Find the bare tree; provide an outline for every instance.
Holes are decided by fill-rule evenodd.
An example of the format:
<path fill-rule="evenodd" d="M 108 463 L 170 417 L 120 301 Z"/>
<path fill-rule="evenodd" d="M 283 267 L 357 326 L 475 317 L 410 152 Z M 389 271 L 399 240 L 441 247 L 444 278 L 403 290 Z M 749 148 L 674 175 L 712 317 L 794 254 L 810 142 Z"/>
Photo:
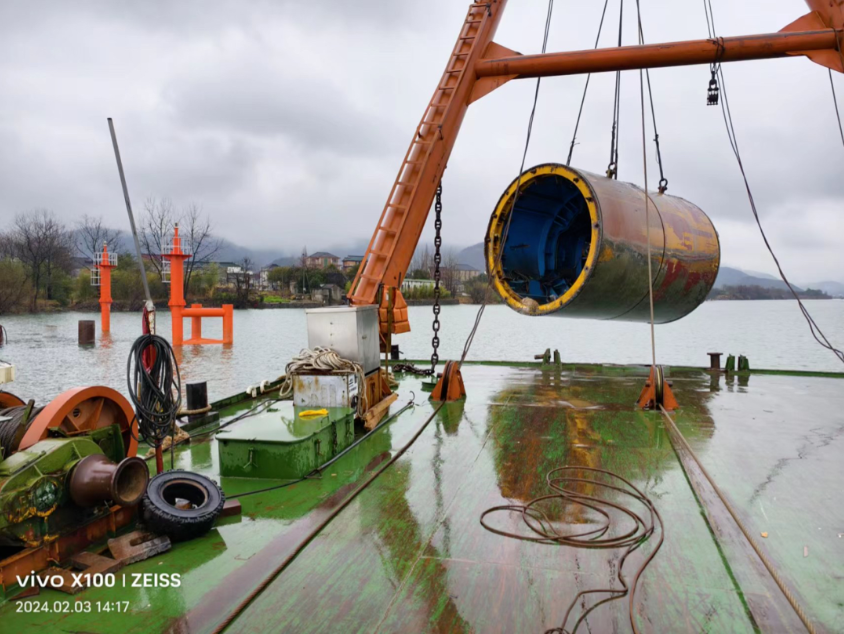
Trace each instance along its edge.
<path fill-rule="evenodd" d="M 144 203 L 144 216 L 140 227 L 139 239 L 143 254 L 147 256 L 148 260 L 163 281 L 161 255 L 164 251 L 166 246 L 171 243 L 175 225 L 178 221 L 178 216 L 170 200 L 165 198 L 160 200 L 150 196 Z"/>
<path fill-rule="evenodd" d="M 9 237 L 10 243 L 9 248 L 26 269 L 28 278 L 32 281 L 33 292 L 31 307 L 33 311 L 37 311 L 37 304 L 42 284 L 45 288 L 46 296 L 49 300 L 52 296 L 54 274 L 59 270 L 70 270 L 73 242 L 70 233 L 63 224 L 58 221 L 51 211 L 40 209 L 16 215 L 14 227 Z"/>
<path fill-rule="evenodd" d="M 5 314 L 18 310 L 26 303 L 29 290 L 25 268 L 21 263 L 8 257 L 3 257 L 0 261 L 0 314 Z"/>
<path fill-rule="evenodd" d="M 456 294 L 456 288 L 460 282 L 459 275 L 457 268 L 459 264 L 457 254 L 453 249 L 447 249 L 443 254 L 441 266 L 441 277 L 442 285 L 452 294 Z"/>
<path fill-rule="evenodd" d="M 200 268 L 209 263 L 219 251 L 222 245 L 222 241 L 213 237 L 212 232 L 212 225 L 206 214 L 202 213 L 200 206 L 195 203 L 190 203 L 184 210 L 180 219 L 180 233 L 184 244 L 188 245 L 191 250 L 192 257 L 185 262 L 184 293 L 187 294 L 191 277 L 195 269 Z"/>
<path fill-rule="evenodd" d="M 142 250 L 157 273 L 162 277 L 162 262 L 161 255 L 172 242 L 175 226 L 179 225 L 183 251 L 190 253 L 193 256 L 185 261 L 184 290 L 186 296 L 193 273 L 212 260 L 222 247 L 222 241 L 213 237 L 213 226 L 206 214 L 202 212 L 200 204 L 191 203 L 179 213 L 169 199 L 158 199 L 151 197 L 144 202 L 144 216 L 140 236 Z"/>
<path fill-rule="evenodd" d="M 121 231 L 109 228 L 104 225 L 102 216 L 90 216 L 86 214 L 76 224 L 76 229 L 74 240 L 77 251 L 85 258 L 93 260 L 96 254 L 101 252 L 104 243 L 108 244 L 111 252 L 117 252 L 117 244 Z"/>
<path fill-rule="evenodd" d="M 308 281 L 307 277 L 308 263 L 308 253 L 305 245 L 299 258 L 299 264 L 302 273 L 301 292 L 303 294 L 307 293 L 308 289 Z"/>
<path fill-rule="evenodd" d="M 45 262 L 45 286 L 46 300 L 54 299 L 54 275 L 59 272 L 69 273 L 72 269 L 74 248 L 73 234 L 51 214 L 44 226 L 45 232 L 46 255 Z"/>
<path fill-rule="evenodd" d="M 240 266 L 241 270 L 235 274 L 235 284 L 236 302 L 238 307 L 244 307 L 248 305 L 250 293 L 252 289 L 253 265 L 253 261 L 247 256 L 241 261 Z"/>
<path fill-rule="evenodd" d="M 412 277 L 421 278 L 419 277 L 429 278 L 432 276 L 433 268 L 433 255 L 428 244 L 423 245 L 417 245 L 415 252 L 408 271 L 408 277 Z"/>

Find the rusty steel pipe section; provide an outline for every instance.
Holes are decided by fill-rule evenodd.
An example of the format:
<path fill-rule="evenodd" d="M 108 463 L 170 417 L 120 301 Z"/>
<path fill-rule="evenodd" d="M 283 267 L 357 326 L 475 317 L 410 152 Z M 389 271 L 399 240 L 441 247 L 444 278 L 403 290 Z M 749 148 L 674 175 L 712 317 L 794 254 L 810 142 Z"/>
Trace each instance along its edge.
<path fill-rule="evenodd" d="M 703 211 L 679 197 L 649 193 L 649 231 L 645 231 L 645 193 L 640 187 L 556 164 L 542 164 L 527 171 L 507 188 L 492 214 L 485 241 L 486 267 L 496 290 L 510 307 L 526 315 L 545 315 L 643 322 L 649 322 L 647 239 L 651 244 L 655 323 L 665 323 L 680 319 L 704 302 L 717 277 L 720 261 L 720 246 L 716 229 Z"/>
<path fill-rule="evenodd" d="M 95 454 L 84 457 L 74 468 L 69 479 L 69 493 L 74 503 L 85 508 L 97 506 L 110 501 L 123 506 L 132 506 L 140 502 L 146 490 L 149 479 L 149 471 L 145 461 L 136 457 L 127 458 L 116 464 L 103 454 Z"/>

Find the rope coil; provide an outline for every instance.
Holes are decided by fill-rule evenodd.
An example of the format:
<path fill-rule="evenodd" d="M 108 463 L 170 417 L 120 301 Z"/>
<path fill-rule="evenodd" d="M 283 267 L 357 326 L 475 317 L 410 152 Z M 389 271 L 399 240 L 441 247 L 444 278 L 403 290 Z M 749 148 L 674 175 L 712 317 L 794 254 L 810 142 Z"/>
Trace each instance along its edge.
<path fill-rule="evenodd" d="M 316 347 L 312 349 L 304 349 L 287 364 L 283 381 L 279 393 L 279 399 L 286 399 L 292 397 L 293 391 L 293 377 L 298 374 L 309 374 L 315 372 L 331 374 L 356 374 L 358 382 L 358 394 L 356 408 L 358 417 L 362 417 L 368 408 L 365 385 L 365 374 L 362 365 L 340 357 L 334 350 L 322 347 Z"/>

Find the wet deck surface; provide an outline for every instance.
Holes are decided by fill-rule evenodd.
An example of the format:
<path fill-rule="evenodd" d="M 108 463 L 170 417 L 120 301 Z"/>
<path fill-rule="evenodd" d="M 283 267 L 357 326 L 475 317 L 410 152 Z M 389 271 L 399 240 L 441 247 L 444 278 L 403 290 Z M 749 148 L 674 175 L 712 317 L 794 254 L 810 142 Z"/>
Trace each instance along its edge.
<path fill-rule="evenodd" d="M 560 625 L 571 598 L 582 589 L 612 585 L 620 551 L 578 549 L 509 539 L 485 530 L 478 521 L 483 510 L 501 504 L 520 504 L 547 492 L 544 475 L 556 466 L 573 465 L 609 469 L 628 479 L 654 500 L 665 521 L 665 545 L 643 576 L 633 611 L 642 632 L 703 632 L 802 631 L 800 623 L 709 492 L 684 471 L 658 414 L 635 411 L 634 404 L 646 373 L 645 369 L 585 366 L 557 371 L 472 365 L 464 368 L 468 400 L 445 406 L 409 450 L 355 498 L 232 623 L 225 632 L 541 632 Z M 835 378 L 756 375 L 727 379 L 692 370 L 672 372 L 674 391 L 682 407 L 675 417 L 683 433 L 754 533 L 768 532 L 763 544 L 822 631 L 844 632 L 844 505 L 840 504 L 844 474 L 844 381 Z M 418 404 L 332 466 L 321 480 L 242 498 L 243 520 L 223 524 L 201 539 L 176 546 L 166 555 L 131 566 L 125 571 L 182 573 L 181 588 L 89 589 L 71 600 L 130 600 L 130 614 L 15 614 L 13 605 L 0 607 L 0 620 L 16 631 L 210 633 L 335 508 L 413 436 L 434 410 L 414 377 L 402 380 L 396 410 L 415 390 Z M 627 599 L 598 606 L 578 632 L 630 632 Z M 209 441 L 178 451 L 176 467 L 217 474 L 217 443 Z M 274 482 L 225 478 L 220 482 L 229 495 L 266 487 Z M 631 576 L 653 544 L 646 544 L 625 565 Z M 572 511 L 565 518 L 571 525 L 586 525 L 595 518 Z M 496 525 L 517 530 L 522 520 L 500 516 Z M 67 596 L 45 590 L 40 599 L 63 599 Z"/>

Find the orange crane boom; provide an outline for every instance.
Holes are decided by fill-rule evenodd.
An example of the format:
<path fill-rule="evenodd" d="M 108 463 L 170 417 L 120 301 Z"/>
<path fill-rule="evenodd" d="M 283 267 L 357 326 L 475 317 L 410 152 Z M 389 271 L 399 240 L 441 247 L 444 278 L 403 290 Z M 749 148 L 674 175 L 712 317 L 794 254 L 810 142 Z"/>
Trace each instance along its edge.
<path fill-rule="evenodd" d="M 508 0 L 483 0 L 471 4 L 442 77 L 416 129 L 348 297 L 352 305 L 380 303 L 385 307 L 384 296 L 378 296 L 381 289 L 399 289 L 407 273 L 436 192 L 469 105 L 511 79 L 772 58 L 804 54 L 817 63 L 844 73 L 842 50 L 844 46 L 844 3 L 825 0 L 806 0 L 812 11 L 778 33 L 652 45 L 600 49 L 576 52 L 523 56 L 492 41 Z M 403 332 L 410 327 L 396 328 L 406 313 L 382 309 L 382 332 Z M 404 304 L 399 295 L 399 304 L 388 304 L 397 308 Z"/>

